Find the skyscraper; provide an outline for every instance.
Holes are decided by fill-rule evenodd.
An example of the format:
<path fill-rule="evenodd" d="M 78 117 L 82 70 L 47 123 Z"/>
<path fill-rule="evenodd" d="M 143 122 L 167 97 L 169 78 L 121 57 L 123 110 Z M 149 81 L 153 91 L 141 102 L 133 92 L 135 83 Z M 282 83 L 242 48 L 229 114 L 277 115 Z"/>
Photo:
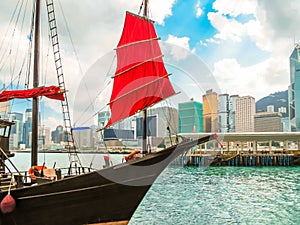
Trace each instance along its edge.
<path fill-rule="evenodd" d="M 26 148 L 30 148 L 31 146 L 31 137 L 32 127 L 32 123 L 31 119 L 32 117 L 32 110 L 30 109 L 26 109 L 25 114 L 25 122 L 23 126 L 23 143 L 25 144 Z"/>
<path fill-rule="evenodd" d="M 218 132 L 222 133 L 227 132 L 225 133 L 229 132 L 229 95 L 227 94 L 222 94 L 218 96 Z"/>
<path fill-rule="evenodd" d="M 203 132 L 203 107 L 201 103 L 192 100 L 192 101 L 181 103 L 179 104 L 178 121 L 178 133 L 196 133 Z"/>
<path fill-rule="evenodd" d="M 236 132 L 236 102 L 239 97 L 239 95 L 231 95 L 229 101 L 229 132 Z"/>
<path fill-rule="evenodd" d="M 217 132 L 218 130 L 218 97 L 217 93 L 212 91 L 213 90 L 208 90 L 204 96 L 203 94 L 203 116 L 204 128 L 204 132 Z"/>
<path fill-rule="evenodd" d="M 245 96 L 243 97 L 239 97 L 236 101 L 236 132 L 254 132 L 254 125 L 255 105 L 255 100 L 253 97 L 249 96 Z"/>
<path fill-rule="evenodd" d="M 10 148 L 13 149 L 18 149 L 19 144 L 22 143 L 23 135 L 23 114 L 21 113 L 14 112 L 9 114 L 9 119 L 13 121 L 14 121 L 15 124 L 13 125 L 11 129 L 10 142 Z"/>
<path fill-rule="evenodd" d="M 289 97 L 289 114 L 291 125 L 291 130 L 294 131 L 300 131 L 300 44 L 298 43 L 295 47 L 290 57 L 290 76 Z"/>

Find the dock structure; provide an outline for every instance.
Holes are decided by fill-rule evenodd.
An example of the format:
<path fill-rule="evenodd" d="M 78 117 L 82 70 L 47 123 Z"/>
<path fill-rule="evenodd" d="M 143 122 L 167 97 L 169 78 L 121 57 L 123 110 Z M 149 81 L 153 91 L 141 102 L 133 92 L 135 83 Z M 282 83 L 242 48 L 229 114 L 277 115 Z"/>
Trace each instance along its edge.
<path fill-rule="evenodd" d="M 256 133 L 252 133 L 228 133 L 218 134 L 218 140 L 213 140 L 207 143 L 200 145 L 174 160 L 172 164 L 174 165 L 191 166 L 300 166 L 300 132 L 292 132 L 288 133 L 280 132 L 264 132 Z M 183 137 L 192 139 L 207 135 L 207 134 L 200 133 L 198 134 L 182 134 Z"/>

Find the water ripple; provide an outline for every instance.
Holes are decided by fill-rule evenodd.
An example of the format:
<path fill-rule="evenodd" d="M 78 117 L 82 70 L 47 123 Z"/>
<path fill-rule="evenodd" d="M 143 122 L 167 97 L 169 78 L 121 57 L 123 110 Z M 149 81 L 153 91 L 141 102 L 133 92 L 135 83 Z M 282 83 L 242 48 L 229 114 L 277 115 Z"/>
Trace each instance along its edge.
<path fill-rule="evenodd" d="M 129 225 L 142 224 L 205 224 L 278 224 L 282 225 L 300 224 L 300 167 L 264 167 L 260 168 L 240 167 L 210 167 L 205 169 L 192 167 L 169 167 L 157 180 L 144 199 L 131 220 Z"/>

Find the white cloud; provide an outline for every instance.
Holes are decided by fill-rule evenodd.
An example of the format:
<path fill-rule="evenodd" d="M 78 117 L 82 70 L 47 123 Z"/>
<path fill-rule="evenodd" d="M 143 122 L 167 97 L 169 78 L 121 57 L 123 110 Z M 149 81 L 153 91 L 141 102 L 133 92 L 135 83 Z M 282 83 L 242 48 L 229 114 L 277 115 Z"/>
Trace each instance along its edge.
<path fill-rule="evenodd" d="M 260 63 L 250 66 L 241 66 L 235 58 L 227 58 L 219 61 L 215 63 L 213 73 L 218 83 L 222 84 L 220 88 L 221 88 L 223 92 L 229 92 L 230 94 L 251 95 L 257 99 L 257 100 L 262 97 L 274 92 L 279 91 L 286 90 L 287 88 L 286 84 L 288 79 L 287 69 L 287 63 L 283 63 L 282 64 L 283 60 L 282 56 L 277 58 L 270 58 Z"/>
<path fill-rule="evenodd" d="M 50 117 L 46 118 L 46 119 L 42 121 L 42 125 L 46 125 L 45 126 L 50 128 L 52 132 L 54 130 L 55 130 L 58 125 L 63 125 L 62 120 L 58 120 L 58 119 L 53 117 Z"/>
<path fill-rule="evenodd" d="M 153 0 L 149 2 L 150 6 L 150 14 L 151 18 L 157 22 L 159 24 L 163 25 L 164 23 L 164 19 L 172 15 L 172 8 L 176 1 L 177 0 L 162 0 L 164 1 L 158 0 Z"/>
<path fill-rule="evenodd" d="M 174 35 L 169 35 L 167 41 L 166 39 L 166 43 L 173 45 L 175 45 L 183 48 L 189 51 L 189 52 L 193 52 L 196 50 L 191 50 L 190 47 L 189 43 L 190 39 L 189 37 L 181 37 L 181 38 L 173 36 Z M 185 59 L 188 55 L 187 52 L 184 52 L 180 51 L 180 48 L 176 48 L 176 47 L 171 50 L 171 53 L 176 60 L 181 60 Z"/>
<path fill-rule="evenodd" d="M 240 42 L 243 35 L 245 35 L 245 26 L 237 21 L 233 19 L 229 19 L 220 13 L 216 12 L 216 13 L 212 12 L 208 13 L 208 18 L 211 22 L 212 26 L 219 32 L 215 36 L 216 39 L 220 39 L 225 40 L 229 39 L 238 42 Z"/>
<path fill-rule="evenodd" d="M 256 1 L 257 0 L 242 0 L 244 1 L 238 0 L 216 0 L 213 4 L 213 9 L 217 10 L 220 13 L 224 15 L 229 15 L 235 17 L 236 17 L 242 14 L 248 15 L 250 14 L 254 14 L 257 6 Z"/>
<path fill-rule="evenodd" d="M 233 94 L 240 93 L 244 95 L 252 95 L 259 98 L 276 91 L 286 90 L 289 84 L 289 57 L 293 49 L 293 37 L 300 37 L 300 33 L 297 22 L 300 18 L 300 13 L 294 10 L 300 7 L 300 2 L 296 0 L 292 0 L 286 3 L 279 0 L 271 1 L 264 0 L 260 1 L 255 0 L 243 1 L 216 0 L 214 4 L 214 9 L 218 12 L 210 12 L 209 19 L 218 32 L 211 40 L 220 40 L 222 45 L 225 58 L 221 59 L 214 64 L 214 74 L 222 85 L 224 91 L 235 90 Z M 234 46 L 234 42 L 243 41 L 244 54 L 251 53 L 252 49 L 246 49 L 245 46 L 250 39 L 259 48 L 254 51 L 259 55 L 259 49 L 265 53 L 268 52 L 269 56 L 259 63 L 256 58 L 247 57 L 247 65 L 241 65 L 239 61 L 240 55 L 232 55 L 230 59 L 226 58 L 226 52 L 230 53 L 233 51 L 224 47 L 227 43 L 231 42 L 230 47 Z M 251 19 L 245 22 L 239 22 L 239 15 L 251 15 Z M 204 43 L 210 43 L 207 39 Z"/>
<path fill-rule="evenodd" d="M 203 9 L 202 11 L 200 0 L 198 0 L 195 7 L 196 9 L 196 17 L 198 18 L 202 16 L 203 12 Z"/>
<path fill-rule="evenodd" d="M 213 26 L 218 32 L 214 37 L 214 39 L 219 39 L 224 41 L 229 40 L 236 42 L 241 42 L 244 38 L 248 37 L 255 43 L 257 47 L 264 51 L 271 51 L 272 47 L 272 39 L 273 35 L 272 30 L 268 29 L 268 27 L 264 26 L 266 22 L 265 11 L 261 10 L 258 6 L 257 0 L 247 0 L 243 1 L 235 0 L 216 0 L 213 5 L 213 8 L 218 12 L 212 12 L 208 13 L 208 18 Z M 246 22 L 240 22 L 238 18 L 241 15 L 252 15 L 254 18 Z"/>

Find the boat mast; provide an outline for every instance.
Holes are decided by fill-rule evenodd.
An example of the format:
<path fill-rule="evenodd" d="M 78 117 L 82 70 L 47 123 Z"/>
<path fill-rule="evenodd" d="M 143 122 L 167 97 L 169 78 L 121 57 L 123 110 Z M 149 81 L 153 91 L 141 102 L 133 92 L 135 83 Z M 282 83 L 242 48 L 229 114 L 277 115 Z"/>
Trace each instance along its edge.
<path fill-rule="evenodd" d="M 40 47 L 40 0 L 34 0 L 36 1 L 35 8 L 35 18 L 34 39 L 34 61 L 33 80 L 33 88 L 37 88 L 39 85 L 39 69 Z M 31 157 L 31 164 L 32 166 L 37 165 L 38 157 L 38 111 L 39 101 L 38 97 L 34 97 L 36 98 L 33 98 L 32 107 L 32 125 L 31 146 L 32 150 Z"/>
<path fill-rule="evenodd" d="M 143 144 L 142 153 L 145 154 L 147 153 L 147 109 L 145 109 L 141 112 L 143 113 L 143 138 L 142 136 L 143 140 Z M 143 15 L 146 19 L 148 16 L 148 0 L 144 0 L 144 11 Z"/>

